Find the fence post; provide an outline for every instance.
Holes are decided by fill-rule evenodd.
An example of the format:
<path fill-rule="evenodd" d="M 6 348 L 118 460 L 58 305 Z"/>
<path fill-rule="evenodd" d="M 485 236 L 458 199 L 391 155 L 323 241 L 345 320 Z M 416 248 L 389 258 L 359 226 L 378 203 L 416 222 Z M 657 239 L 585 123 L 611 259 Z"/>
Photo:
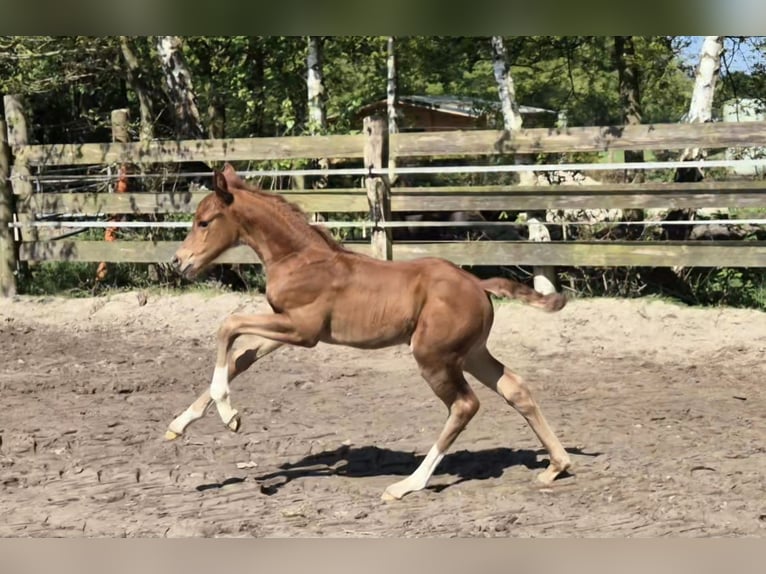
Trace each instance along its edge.
<path fill-rule="evenodd" d="M 15 272 L 16 268 L 16 250 L 13 233 L 9 225 L 13 220 L 13 210 L 14 200 L 12 188 L 10 182 L 10 170 L 11 158 L 10 149 L 8 145 L 7 128 L 4 118 L 0 118 L 0 296 L 11 297 L 15 295 L 17 291 Z"/>
<path fill-rule="evenodd" d="M 11 177 L 13 181 L 14 207 L 16 214 L 17 222 L 21 224 L 30 224 L 34 219 L 34 213 L 32 209 L 32 201 L 33 189 L 30 170 L 27 161 L 19 156 L 17 150 L 19 146 L 24 146 L 29 144 L 27 117 L 25 110 L 26 103 L 21 95 L 4 95 L 4 105 L 7 128 L 8 145 L 14 158 L 11 170 Z M 36 228 L 29 226 L 18 229 L 18 241 L 26 240 L 39 241 L 38 233 Z M 19 274 L 26 275 L 29 267 L 35 264 L 32 262 L 19 262 L 18 267 Z"/>
<path fill-rule="evenodd" d="M 129 125 L 129 109 L 116 109 L 111 112 L 112 141 L 116 143 L 127 143 L 131 140 L 128 129 Z M 128 186 L 127 175 L 127 164 L 122 163 L 118 167 L 118 180 L 115 191 L 119 193 L 123 193 L 127 191 Z M 107 275 L 107 266 L 106 262 L 100 261 L 96 271 L 96 281 L 103 281 Z M 104 240 L 109 242 L 117 240 L 117 228 L 111 227 L 105 229 Z M 111 216 L 109 219 L 113 221 L 118 221 L 124 218 L 117 216 Z"/>
<path fill-rule="evenodd" d="M 372 253 L 374 257 L 386 260 L 392 260 L 392 242 L 390 229 L 380 225 L 391 220 L 390 189 L 388 177 L 377 175 L 365 177 L 365 184 L 371 218 L 374 223 L 371 239 Z M 363 121 L 363 131 L 366 137 L 364 149 L 364 168 L 368 170 L 388 167 L 388 131 L 385 119 L 367 116 Z"/>

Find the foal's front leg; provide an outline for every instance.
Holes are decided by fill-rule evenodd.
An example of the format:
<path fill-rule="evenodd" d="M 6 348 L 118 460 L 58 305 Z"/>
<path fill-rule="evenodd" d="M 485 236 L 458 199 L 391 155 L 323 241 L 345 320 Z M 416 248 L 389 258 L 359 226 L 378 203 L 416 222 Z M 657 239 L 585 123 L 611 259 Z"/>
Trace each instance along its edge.
<path fill-rule="evenodd" d="M 280 314 L 270 315 L 240 316 L 234 315 L 229 317 L 222 323 L 218 333 L 216 365 L 209 391 L 210 398 L 214 401 L 220 417 L 224 424 L 231 430 L 236 432 L 240 426 L 240 418 L 237 410 L 231 406 L 229 385 L 230 375 L 230 367 L 228 363 L 229 352 L 236 338 L 243 335 L 253 335 L 267 339 L 277 345 L 290 344 L 302 346 L 314 346 L 318 340 L 318 329 L 315 335 L 312 329 L 310 334 L 300 332 L 296 326 L 287 316 Z"/>
<path fill-rule="evenodd" d="M 229 382 L 245 371 L 254 363 L 282 346 L 280 342 L 260 337 L 252 337 L 239 349 L 232 349 L 228 360 L 229 366 Z M 213 401 L 208 387 L 191 405 L 171 422 L 165 435 L 167 440 L 174 440 L 184 433 L 187 426 L 203 416 Z"/>

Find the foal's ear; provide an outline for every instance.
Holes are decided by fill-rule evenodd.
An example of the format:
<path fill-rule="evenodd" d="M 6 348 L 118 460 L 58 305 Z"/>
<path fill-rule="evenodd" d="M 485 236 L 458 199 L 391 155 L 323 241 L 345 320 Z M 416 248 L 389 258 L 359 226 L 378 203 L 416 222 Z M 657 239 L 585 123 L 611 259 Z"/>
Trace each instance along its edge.
<path fill-rule="evenodd" d="M 214 169 L 213 182 L 213 187 L 217 197 L 226 205 L 229 205 L 233 202 L 234 198 L 233 194 L 228 189 L 228 184 L 226 179 L 220 171 Z"/>

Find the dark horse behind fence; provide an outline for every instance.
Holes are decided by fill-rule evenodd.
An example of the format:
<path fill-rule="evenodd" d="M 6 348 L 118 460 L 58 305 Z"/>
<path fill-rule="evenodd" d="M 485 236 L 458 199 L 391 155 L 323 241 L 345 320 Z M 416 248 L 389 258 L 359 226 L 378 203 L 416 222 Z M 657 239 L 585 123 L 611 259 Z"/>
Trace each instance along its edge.
<path fill-rule="evenodd" d="M 318 342 L 372 349 L 408 343 L 424 379 L 448 408 L 448 417 L 442 432 L 418 468 L 406 478 L 387 487 L 383 499 L 396 499 L 425 487 L 448 448 L 479 409 L 479 401 L 466 380 L 465 371 L 499 394 L 526 419 L 550 455 L 550 463 L 537 477 L 547 485 L 570 466 L 570 458 L 548 424 L 524 381 L 490 354 L 486 346 L 494 316 L 490 294 L 517 299 L 548 311 L 557 311 L 567 303 L 563 294 L 541 295 L 525 285 L 502 278 L 481 280 L 443 259 L 429 258 L 403 262 L 382 261 L 346 250 L 323 229 L 310 225 L 300 210 L 277 195 L 248 186 L 228 163 L 222 172 L 214 172 L 214 191 L 199 203 L 190 232 L 172 260 L 179 271 L 189 277 L 196 275 L 227 249 L 242 242 L 255 250 L 264 267 L 267 279 L 266 295 L 274 313 L 248 316 L 232 315 L 223 322 L 218 332 L 216 365 L 209 389 L 170 423 L 166 437 L 176 438 L 214 402 L 222 420 L 233 431 L 239 430 L 240 417 L 231 404 L 229 382 L 260 358 L 286 344 L 313 348 Z M 247 337 L 245 350 L 231 350 L 236 338 Z"/>

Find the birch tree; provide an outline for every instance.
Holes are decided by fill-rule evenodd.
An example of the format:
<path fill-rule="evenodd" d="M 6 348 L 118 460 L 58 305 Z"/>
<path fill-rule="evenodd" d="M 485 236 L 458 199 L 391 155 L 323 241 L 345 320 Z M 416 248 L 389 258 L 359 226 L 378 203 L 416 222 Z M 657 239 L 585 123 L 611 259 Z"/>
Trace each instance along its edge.
<path fill-rule="evenodd" d="M 323 77 L 323 42 L 321 37 L 315 36 L 308 36 L 307 70 L 308 110 L 309 125 L 308 126 L 309 131 L 312 135 L 320 132 L 326 129 L 325 92 Z"/>
<path fill-rule="evenodd" d="M 699 61 L 696 71 L 694 85 L 688 112 L 686 116 L 686 123 L 702 123 L 712 121 L 712 113 L 714 96 L 716 84 L 720 74 L 721 58 L 724 49 L 723 36 L 705 36 L 701 48 Z M 684 150 L 680 159 L 684 161 L 688 160 L 693 161 L 703 157 L 703 151 L 699 148 L 689 148 Z"/>
<path fill-rule="evenodd" d="M 522 119 L 516 98 L 514 82 L 508 66 L 506 49 L 502 37 L 494 35 L 491 39 L 493 70 L 498 90 L 505 130 L 510 134 L 522 128 Z M 556 291 L 556 275 L 554 267 L 544 266 L 533 266 L 534 286 L 537 291 L 543 294 L 548 294 Z M 529 239 L 533 241 L 550 241 L 550 232 L 537 217 L 530 217 L 525 214 L 521 217 L 526 217 L 529 231 Z M 519 180 L 522 185 L 529 185 L 534 183 L 534 172 L 519 172 Z M 514 162 L 519 164 L 528 163 L 516 153 Z"/>
<path fill-rule="evenodd" d="M 689 123 L 703 123 L 712 121 L 712 115 L 715 87 L 720 74 L 721 60 L 724 49 L 724 36 L 705 36 L 701 47 L 689 109 L 684 120 Z M 704 177 L 702 170 L 698 168 L 678 168 L 675 173 L 675 181 L 684 182 L 701 181 Z M 667 228 L 671 239 L 686 238 L 699 232 L 698 226 L 684 226 L 680 229 Z M 687 148 L 681 154 L 680 161 L 694 161 L 702 159 L 706 156 L 706 150 L 699 148 Z M 720 214 L 727 213 L 728 209 L 708 210 L 698 210 L 688 209 L 680 210 L 683 219 L 693 219 L 696 214 Z M 681 274 L 682 268 L 673 268 L 677 274 Z"/>
<path fill-rule="evenodd" d="M 324 133 L 327 126 L 326 117 L 324 75 L 323 70 L 323 38 L 318 36 L 308 36 L 307 63 L 308 126 L 308 130 L 311 135 Z M 313 188 L 325 188 L 327 184 L 327 177 L 320 176 L 312 179 L 311 184 Z M 326 169 L 330 166 L 327 158 L 317 158 L 316 165 L 321 169 Z M 305 185 L 302 178 L 293 178 L 294 186 L 301 188 Z"/>
<path fill-rule="evenodd" d="M 205 133 L 200 117 L 191 75 L 183 54 L 183 44 L 181 38 L 177 36 L 159 36 L 156 41 L 157 52 L 162 66 L 168 96 L 172 105 L 176 123 L 178 135 L 182 137 L 197 138 L 203 138 Z"/>
<path fill-rule="evenodd" d="M 491 37 L 493 70 L 497 86 L 505 130 L 512 132 L 521 129 L 522 125 L 522 119 L 516 99 L 515 87 L 507 62 L 507 54 L 502 37 L 496 36 Z"/>
<path fill-rule="evenodd" d="M 396 58 L 395 49 L 395 38 L 391 36 L 387 38 L 387 87 L 386 91 L 387 97 L 387 107 L 388 129 L 390 135 L 398 132 L 396 112 L 396 105 L 398 97 L 397 84 Z"/>

